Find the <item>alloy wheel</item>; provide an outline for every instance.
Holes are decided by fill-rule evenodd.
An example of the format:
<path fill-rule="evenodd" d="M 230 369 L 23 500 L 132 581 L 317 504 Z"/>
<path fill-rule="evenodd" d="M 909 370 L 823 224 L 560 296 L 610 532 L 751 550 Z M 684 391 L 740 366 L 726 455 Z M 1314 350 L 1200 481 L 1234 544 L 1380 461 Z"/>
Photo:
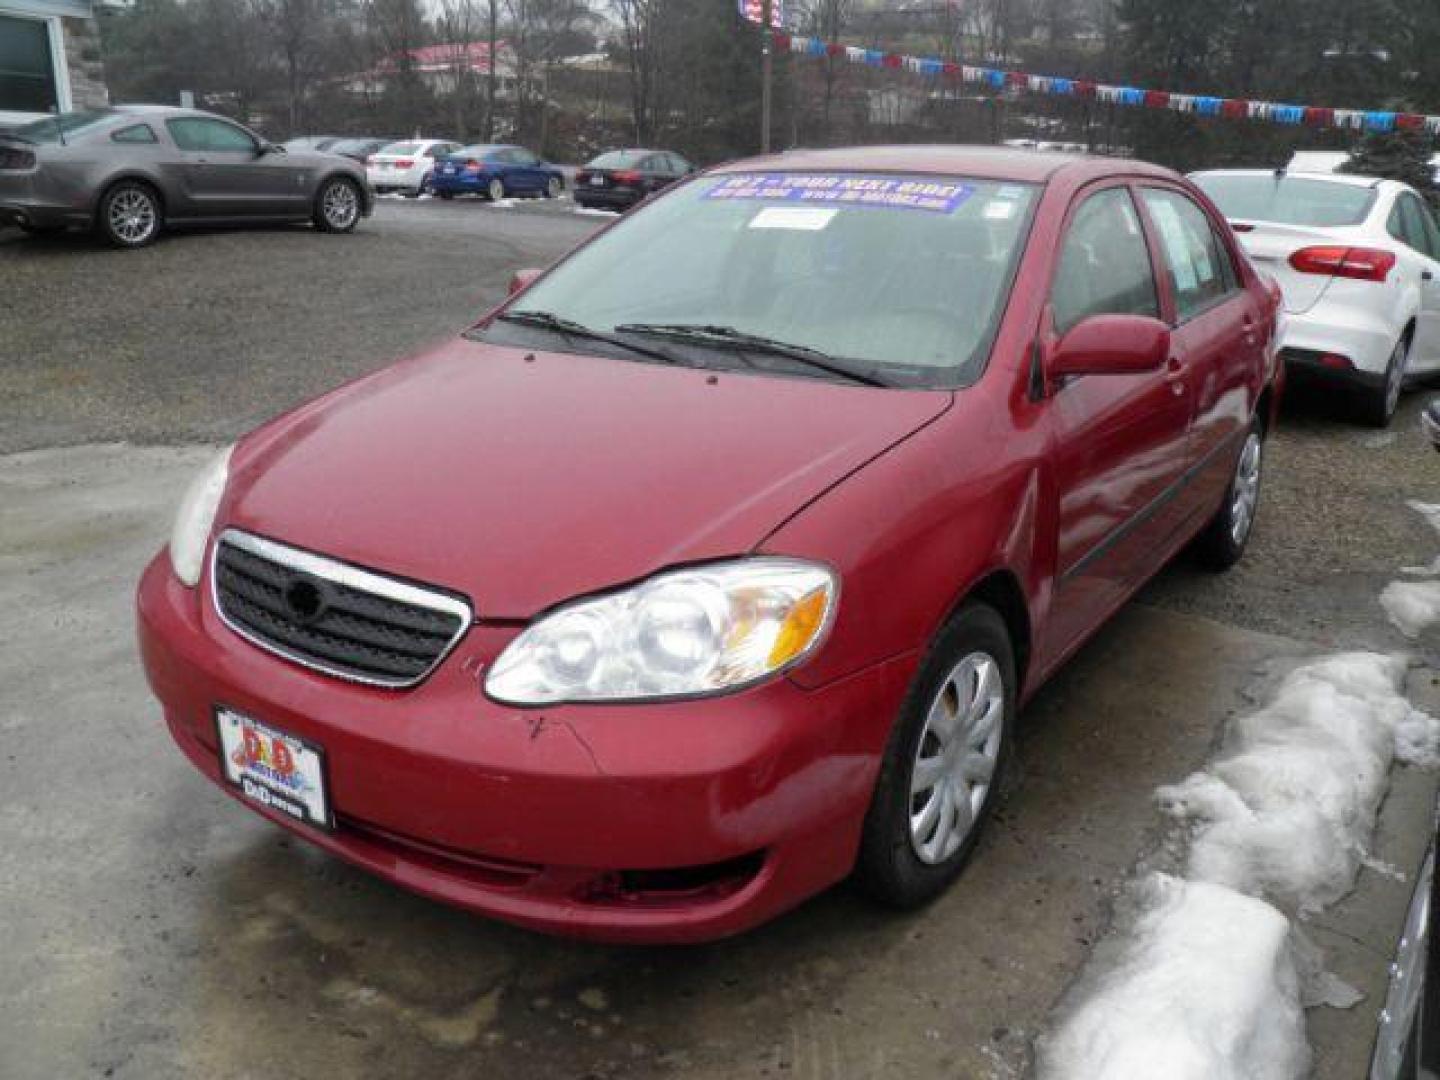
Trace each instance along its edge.
<path fill-rule="evenodd" d="M 547 197 L 554 199 L 559 197 L 563 189 L 563 184 L 559 177 L 551 176 L 548 181 L 546 191 Z"/>
<path fill-rule="evenodd" d="M 493 178 L 488 185 L 487 193 L 489 198 L 492 202 L 497 202 L 504 198 L 505 192 L 503 182 L 498 178 Z"/>
<path fill-rule="evenodd" d="M 971 831 L 989 795 L 1004 736 L 1005 689 L 999 663 L 986 652 L 972 652 L 959 661 L 943 681 L 929 709 L 911 773 L 909 811 L 911 844 L 919 860 L 930 865 L 940 864 L 958 851 Z"/>
<path fill-rule="evenodd" d="M 1238 545 L 1244 542 L 1252 526 L 1259 497 L 1263 444 L 1259 433 L 1253 430 L 1247 438 L 1239 458 L 1233 483 L 1230 522 L 1232 540 Z"/>
<path fill-rule="evenodd" d="M 143 189 L 128 187 L 117 193 L 108 203 L 107 220 L 111 233 L 125 244 L 134 245 L 142 244 L 153 235 L 158 225 L 158 214 L 155 200 Z"/>
<path fill-rule="evenodd" d="M 359 204 L 357 195 L 353 185 L 344 181 L 334 181 L 326 187 L 322 200 L 322 212 L 328 225 L 337 230 L 344 230 L 352 225 L 359 212 Z"/>

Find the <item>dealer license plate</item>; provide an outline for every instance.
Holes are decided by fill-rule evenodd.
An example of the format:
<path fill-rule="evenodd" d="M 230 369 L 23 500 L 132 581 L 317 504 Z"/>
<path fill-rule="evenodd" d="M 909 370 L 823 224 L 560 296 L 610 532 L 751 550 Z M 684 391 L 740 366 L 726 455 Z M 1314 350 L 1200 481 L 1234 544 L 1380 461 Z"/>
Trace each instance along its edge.
<path fill-rule="evenodd" d="M 318 746 L 224 707 L 218 707 L 215 716 L 224 778 L 249 800 L 282 813 L 300 822 L 323 829 L 332 827 L 325 782 L 324 754 Z"/>

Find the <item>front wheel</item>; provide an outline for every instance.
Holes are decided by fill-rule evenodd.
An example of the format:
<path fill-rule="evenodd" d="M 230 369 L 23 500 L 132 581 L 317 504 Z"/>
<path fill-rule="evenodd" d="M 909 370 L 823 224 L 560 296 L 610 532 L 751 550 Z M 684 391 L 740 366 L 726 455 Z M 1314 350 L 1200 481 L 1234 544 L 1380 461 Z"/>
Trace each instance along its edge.
<path fill-rule="evenodd" d="M 351 231 L 357 225 L 361 211 L 361 195 L 358 187 L 353 180 L 342 177 L 334 177 L 323 183 L 317 195 L 313 217 L 314 225 L 322 231 L 333 233 L 343 233 Z"/>
<path fill-rule="evenodd" d="M 505 188 L 503 182 L 497 177 L 490 179 L 486 192 L 486 195 L 490 202 L 497 202 L 501 200 L 505 197 Z"/>
<path fill-rule="evenodd" d="M 962 871 L 992 810 L 1008 762 L 1017 697 L 1017 676 L 1012 642 L 1002 617 L 990 606 L 972 602 L 961 609 L 943 629 L 927 655 L 904 702 L 889 739 L 865 823 L 856 869 L 857 883 L 878 900 L 899 908 L 914 908 L 940 895 Z"/>
<path fill-rule="evenodd" d="M 156 192 L 149 185 L 136 181 L 121 181 L 110 188 L 101 200 L 96 219 L 96 228 L 101 237 L 113 246 L 124 248 L 137 248 L 153 242 L 160 232 L 162 217 L 161 204 Z"/>
<path fill-rule="evenodd" d="M 1236 564 L 1242 556 L 1252 530 L 1257 510 L 1261 486 L 1264 444 L 1262 423 L 1257 415 L 1246 433 L 1223 504 L 1197 539 L 1195 550 L 1202 563 L 1213 570 L 1226 570 Z"/>
<path fill-rule="evenodd" d="M 564 188 L 563 181 L 559 176 L 551 176 L 547 182 L 545 192 L 545 197 L 552 199 L 558 198 L 562 193 Z"/>

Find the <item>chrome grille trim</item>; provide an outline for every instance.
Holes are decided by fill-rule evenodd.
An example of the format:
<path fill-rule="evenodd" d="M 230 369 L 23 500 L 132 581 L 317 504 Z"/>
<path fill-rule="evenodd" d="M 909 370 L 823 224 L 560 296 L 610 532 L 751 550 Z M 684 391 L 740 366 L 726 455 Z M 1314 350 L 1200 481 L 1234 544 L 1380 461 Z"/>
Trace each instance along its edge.
<path fill-rule="evenodd" d="M 434 672 L 459 643 L 475 618 L 470 604 L 456 596 L 396 579 L 234 528 L 227 528 L 212 542 L 209 563 L 211 601 L 219 618 L 231 631 L 257 647 L 310 670 L 355 683 L 387 689 L 406 689 L 417 685 Z M 219 587 L 220 556 L 222 545 L 229 545 L 273 564 L 383 600 L 418 608 L 456 619 L 457 629 L 428 666 L 414 677 L 386 677 L 354 671 L 273 641 L 244 626 L 227 612 Z"/>

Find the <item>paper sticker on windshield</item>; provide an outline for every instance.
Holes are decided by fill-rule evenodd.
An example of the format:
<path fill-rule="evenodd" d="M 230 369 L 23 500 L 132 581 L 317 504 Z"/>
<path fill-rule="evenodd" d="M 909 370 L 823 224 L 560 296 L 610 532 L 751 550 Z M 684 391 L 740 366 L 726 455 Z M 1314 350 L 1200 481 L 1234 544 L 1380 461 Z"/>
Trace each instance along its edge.
<path fill-rule="evenodd" d="M 954 212 L 974 194 L 974 187 L 953 181 L 845 175 L 767 174 L 763 175 L 734 175 L 726 177 L 705 195 L 707 199 L 888 207 L 944 213 Z"/>
<path fill-rule="evenodd" d="M 824 229 L 839 211 L 837 209 L 817 206 L 768 206 L 761 209 L 748 223 L 750 229 L 780 229 L 806 231 L 819 231 Z"/>

